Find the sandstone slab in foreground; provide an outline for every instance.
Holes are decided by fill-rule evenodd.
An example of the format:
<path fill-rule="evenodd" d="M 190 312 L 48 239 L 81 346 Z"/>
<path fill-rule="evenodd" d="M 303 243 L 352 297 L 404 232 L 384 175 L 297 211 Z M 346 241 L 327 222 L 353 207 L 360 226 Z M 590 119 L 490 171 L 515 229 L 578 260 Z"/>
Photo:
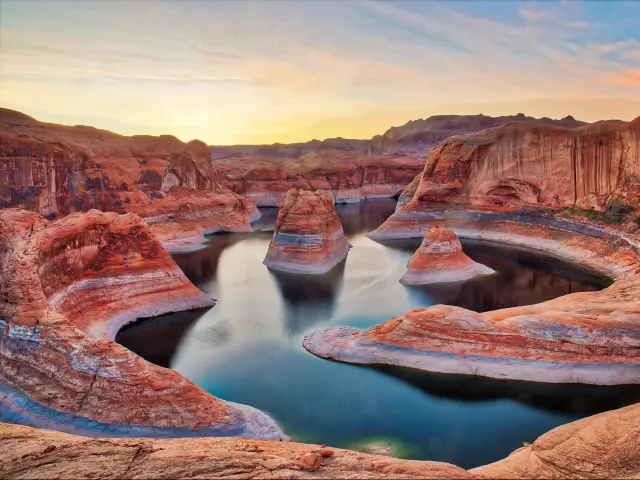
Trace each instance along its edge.
<path fill-rule="evenodd" d="M 274 233 L 265 259 L 263 263 L 271 268 L 294 273 L 317 274 L 325 273 L 346 258 L 350 246 L 346 239 L 331 196 L 325 191 L 310 191 L 291 189 L 287 194 L 279 211 Z"/>
<path fill-rule="evenodd" d="M 140 217 L 133 214 L 121 215 L 93 210 L 85 214 L 77 213 L 51 223 L 37 214 L 19 209 L 4 209 L 0 214 L 0 418 L 9 421 L 93 436 L 180 436 L 215 435 L 278 439 L 285 437 L 273 420 L 257 409 L 218 400 L 174 371 L 153 365 L 112 341 L 119 328 L 135 319 L 188 309 L 213 306 L 214 302 L 197 289 L 184 275 Z"/>
<path fill-rule="evenodd" d="M 463 281 L 481 275 L 486 275 L 494 273 L 492 269 L 484 265 L 475 262 L 462 251 L 462 246 L 455 233 L 448 229 L 435 225 L 426 234 L 420 246 L 412 256 L 407 265 L 407 270 L 400 280 L 403 285 L 419 285 Z"/>

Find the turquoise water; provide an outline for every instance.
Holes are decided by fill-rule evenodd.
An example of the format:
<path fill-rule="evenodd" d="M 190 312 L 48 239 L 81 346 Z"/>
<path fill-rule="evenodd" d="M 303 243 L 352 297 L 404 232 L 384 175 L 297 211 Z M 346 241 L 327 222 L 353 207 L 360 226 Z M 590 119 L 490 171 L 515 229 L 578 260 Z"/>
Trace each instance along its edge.
<path fill-rule="evenodd" d="M 433 287 L 404 287 L 398 281 L 419 239 L 382 245 L 363 236 L 391 215 L 396 203 L 390 199 L 337 207 L 352 248 L 346 260 L 324 276 L 299 276 L 270 271 L 261 263 L 266 253 L 277 211 L 267 208 L 256 233 L 212 236 L 207 249 L 174 257 L 187 276 L 205 292 L 219 300 L 214 309 L 158 317 L 129 326 L 118 335 L 118 341 L 153 362 L 173 368 L 218 397 L 260 408 L 274 417 L 293 440 L 366 450 L 371 448 L 409 458 L 451 462 L 468 468 L 496 461 L 554 427 L 585 416 L 640 401 L 640 389 L 633 387 L 598 387 L 498 381 L 473 377 L 431 374 L 404 369 L 351 366 L 320 359 L 302 349 L 301 340 L 306 332 L 340 324 L 365 329 L 412 309 L 442 302 L 480 311 L 539 302 L 572 292 L 604 288 L 608 280 L 552 260 L 497 244 L 463 241 L 465 252 L 475 260 L 492 267 L 499 274 L 461 284 Z"/>

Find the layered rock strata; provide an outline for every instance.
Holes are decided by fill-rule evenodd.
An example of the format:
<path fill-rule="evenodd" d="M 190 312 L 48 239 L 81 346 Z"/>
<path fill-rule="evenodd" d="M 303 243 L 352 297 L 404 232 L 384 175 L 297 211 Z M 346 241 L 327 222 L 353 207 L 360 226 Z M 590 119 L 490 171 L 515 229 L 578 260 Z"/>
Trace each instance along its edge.
<path fill-rule="evenodd" d="M 334 148 L 323 148 L 311 151 L 297 158 L 280 157 L 276 158 L 248 157 L 237 157 L 213 161 L 217 177 L 222 185 L 241 195 L 245 196 L 260 206 L 278 206 L 283 200 L 288 190 L 292 188 L 307 190 L 321 190 L 331 193 L 336 203 L 350 203 L 369 198 L 386 198 L 396 196 L 423 168 L 425 159 L 407 156 L 391 157 L 366 155 L 362 153 Z"/>
<path fill-rule="evenodd" d="M 92 210 L 87 213 L 75 213 L 51 223 L 36 213 L 11 208 L 0 211 L 0 419 L 91 436 L 159 436 L 230 435 L 275 439 L 284 438 L 279 428 L 267 415 L 253 408 L 222 401 L 210 395 L 174 371 L 155 366 L 112 341 L 119 327 L 138 318 L 202 307 L 210 307 L 215 303 L 199 291 L 183 274 L 141 218 L 133 214 L 120 215 Z"/>
<path fill-rule="evenodd" d="M 93 439 L 21 426 L 0 424 L 0 476 L 7 479 L 64 477 L 69 478 L 187 478 L 191 477 L 216 478 L 231 476 L 238 478 L 469 478 L 531 479 L 600 478 L 624 479 L 640 477 L 640 403 L 586 418 L 555 428 L 541 436 L 530 445 L 517 450 L 503 460 L 467 471 L 446 463 L 404 460 L 306 444 L 249 440 L 237 438 L 163 439 Z"/>
<path fill-rule="evenodd" d="M 426 234 L 420 246 L 412 256 L 407 265 L 407 270 L 400 280 L 403 285 L 419 285 L 463 281 L 481 275 L 486 275 L 494 273 L 492 269 L 484 265 L 475 262 L 462 251 L 462 246 L 458 238 L 451 230 L 434 225 Z"/>
<path fill-rule="evenodd" d="M 0 208 L 16 206 L 40 213 L 48 218 L 56 218 L 75 212 L 96 209 L 121 213 L 134 212 L 148 220 L 154 232 L 167 241 L 167 247 L 173 247 L 179 237 L 193 237 L 185 246 L 192 247 L 202 240 L 202 235 L 219 231 L 251 231 L 250 223 L 260 215 L 253 203 L 221 186 L 216 182 L 211 164 L 209 146 L 197 140 L 186 143 L 167 135 L 157 137 L 140 135 L 128 137 L 86 126 L 66 126 L 41 122 L 15 111 L 0 108 Z"/>
<path fill-rule="evenodd" d="M 442 142 L 431 151 L 419 180 L 403 191 L 402 212 L 417 214 L 426 206 L 436 203 L 468 204 L 508 209 L 537 206 L 551 208 L 575 207 L 601 210 L 618 203 L 636 207 L 640 199 L 640 117 L 632 122 L 608 121 L 585 125 L 574 129 L 555 126 L 516 122 L 466 135 L 453 136 Z"/>
<path fill-rule="evenodd" d="M 363 331 L 343 327 L 331 328 L 310 334 L 304 340 L 305 349 L 322 357 L 353 363 L 399 365 L 437 372 L 554 383 L 627 384 L 640 383 L 640 263 L 637 252 L 640 244 L 636 239 L 583 224 L 562 223 L 551 218 L 526 223 L 521 216 L 518 221 L 506 215 L 453 212 L 434 214 L 435 220 L 420 219 L 419 225 L 426 226 L 444 218 L 453 231 L 462 237 L 490 240 L 541 250 L 574 263 L 601 271 L 616 280 L 611 286 L 601 291 L 570 294 L 541 304 L 480 313 L 454 307 L 440 305 L 411 311 L 379 326 Z"/>
<path fill-rule="evenodd" d="M 264 262 L 269 268 L 295 273 L 318 274 L 326 272 L 346 258 L 350 246 L 345 237 L 340 220 L 337 215 L 331 195 L 324 191 L 308 191 L 292 189 L 287 193 L 279 212 L 273 236 Z"/>

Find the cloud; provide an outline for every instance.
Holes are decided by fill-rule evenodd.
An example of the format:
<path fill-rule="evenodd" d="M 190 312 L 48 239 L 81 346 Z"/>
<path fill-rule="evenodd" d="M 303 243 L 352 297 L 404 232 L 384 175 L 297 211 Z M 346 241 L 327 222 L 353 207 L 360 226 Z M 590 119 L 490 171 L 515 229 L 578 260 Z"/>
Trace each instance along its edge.
<path fill-rule="evenodd" d="M 630 50 L 623 53 L 622 57 L 626 59 L 640 61 L 640 48 L 636 50 Z"/>
<path fill-rule="evenodd" d="M 523 6 L 519 8 L 518 12 L 525 21 L 534 23 L 549 17 L 551 13 L 547 10 L 541 9 L 539 8 Z"/>
<path fill-rule="evenodd" d="M 629 49 L 629 48 L 640 47 L 640 42 L 634 38 L 628 38 L 628 39 L 620 41 L 609 43 L 605 43 L 599 44 L 595 46 L 595 51 L 599 54 L 606 54 Z"/>
<path fill-rule="evenodd" d="M 609 82 L 615 85 L 626 87 L 640 87 L 640 68 L 635 69 L 628 69 L 623 73 L 619 75 L 614 76 L 609 79 Z"/>

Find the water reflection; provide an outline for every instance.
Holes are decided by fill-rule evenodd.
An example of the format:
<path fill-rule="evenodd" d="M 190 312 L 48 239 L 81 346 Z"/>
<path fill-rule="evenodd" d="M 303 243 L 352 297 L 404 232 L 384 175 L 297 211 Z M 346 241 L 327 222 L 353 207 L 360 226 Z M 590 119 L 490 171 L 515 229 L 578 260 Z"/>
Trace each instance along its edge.
<path fill-rule="evenodd" d="M 172 359 L 182 339 L 194 323 L 209 310 L 205 308 L 174 313 L 155 317 L 139 321 L 125 326 L 118 332 L 115 341 L 132 350 L 150 362 L 163 367 L 170 367 Z"/>
<path fill-rule="evenodd" d="M 557 384 L 502 380 L 472 376 L 430 373 L 401 367 L 378 366 L 370 368 L 398 379 L 432 396 L 466 402 L 478 402 L 502 399 L 512 399 L 518 402 L 541 410 L 581 416 L 590 416 L 607 410 L 616 409 L 640 401 L 640 388 L 634 385 L 602 386 L 579 384 Z"/>
<path fill-rule="evenodd" d="M 342 287 L 346 261 L 345 259 L 328 272 L 320 275 L 307 275 L 303 276 L 271 269 L 268 270 L 278 286 L 283 301 L 285 330 L 291 336 L 298 335 L 308 330 L 315 324 L 332 318 L 335 307 L 336 299 Z"/>
<path fill-rule="evenodd" d="M 213 236 L 206 250 L 174 256 L 177 263 L 200 289 L 219 300 L 216 306 L 182 329 L 178 320 L 176 330 L 165 332 L 142 321 L 123 331 L 117 340 L 154 362 L 172 367 L 215 396 L 257 407 L 271 414 L 295 440 L 350 448 L 377 437 L 391 438 L 407 446 L 410 458 L 452 462 L 467 468 L 495 461 L 552 428 L 587 415 L 637 401 L 640 389 L 583 389 L 579 386 L 553 386 L 429 374 L 399 369 L 385 370 L 336 363 L 314 357 L 301 347 L 301 337 L 308 331 L 340 324 L 366 329 L 414 308 L 446 303 L 480 311 L 543 301 L 570 292 L 596 289 L 608 283 L 600 278 L 528 252 L 518 251 L 498 244 L 463 242 L 467 255 L 497 270 L 499 274 L 460 284 L 409 288 L 398 283 L 410 256 L 420 243 L 418 238 L 403 244 L 387 245 L 369 240 L 364 234 L 376 228 L 396 207 L 392 199 L 337 206 L 352 248 L 346 260 L 323 276 L 298 275 L 272 271 L 262 264 L 270 242 L 276 209 L 265 209 L 260 233 Z"/>

